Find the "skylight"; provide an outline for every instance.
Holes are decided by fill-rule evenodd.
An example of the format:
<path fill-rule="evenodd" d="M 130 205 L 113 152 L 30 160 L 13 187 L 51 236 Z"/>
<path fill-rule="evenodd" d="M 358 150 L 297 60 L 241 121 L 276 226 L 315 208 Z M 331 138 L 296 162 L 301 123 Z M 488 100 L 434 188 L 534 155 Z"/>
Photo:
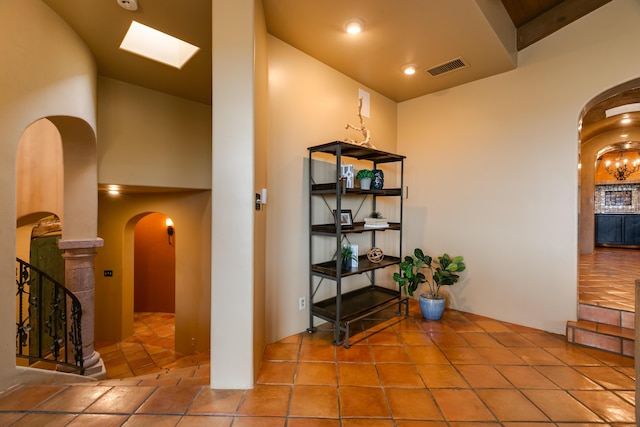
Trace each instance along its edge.
<path fill-rule="evenodd" d="M 120 46 L 121 49 L 180 69 L 200 48 L 162 32 L 134 21 L 132 21 L 131 25 Z"/>

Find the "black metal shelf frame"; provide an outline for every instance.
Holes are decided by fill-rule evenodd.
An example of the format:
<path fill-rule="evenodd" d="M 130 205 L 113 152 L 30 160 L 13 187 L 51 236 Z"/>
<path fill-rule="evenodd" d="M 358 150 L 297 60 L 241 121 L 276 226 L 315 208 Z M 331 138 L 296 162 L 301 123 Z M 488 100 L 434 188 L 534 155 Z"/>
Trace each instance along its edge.
<path fill-rule="evenodd" d="M 339 256 L 343 238 L 354 233 L 370 233 L 372 246 L 375 246 L 376 233 L 389 231 L 398 233 L 400 255 L 402 251 L 402 233 L 404 173 L 404 156 L 339 141 L 333 142 L 309 148 L 309 307 L 309 332 L 315 331 L 314 316 L 334 323 L 334 341 L 336 345 L 343 344 L 348 349 L 351 324 L 377 312 L 397 305 L 399 315 L 404 304 L 404 313 L 408 316 L 408 298 L 402 296 L 399 288 L 392 289 L 376 285 L 375 274 L 376 270 L 399 264 L 401 260 L 399 256 L 387 256 L 379 263 L 371 263 L 365 255 L 359 256 L 358 269 L 343 271 Z M 363 223 L 356 223 L 350 228 L 343 227 L 339 222 L 335 224 L 313 224 L 313 205 L 314 197 L 321 197 L 330 210 L 326 197 L 335 198 L 336 210 L 340 212 L 342 205 L 342 198 L 355 196 L 371 197 L 374 211 L 378 197 L 399 197 L 400 222 L 391 223 L 385 228 L 366 228 Z M 400 163 L 400 188 L 387 188 L 380 190 L 363 190 L 355 188 L 343 189 L 340 184 L 340 172 L 343 157 L 372 162 L 375 170 L 380 163 Z M 335 181 L 326 183 L 315 183 L 314 178 L 313 156 L 318 153 L 327 154 L 334 157 L 336 172 Z M 336 250 L 332 260 L 313 264 L 313 238 L 317 236 L 335 238 Z M 363 273 L 368 274 L 370 285 L 342 294 L 342 278 Z M 321 301 L 314 301 L 316 293 L 325 280 L 335 282 L 335 296 Z M 314 277 L 320 279 L 314 287 Z M 344 332 L 344 341 L 340 338 Z"/>

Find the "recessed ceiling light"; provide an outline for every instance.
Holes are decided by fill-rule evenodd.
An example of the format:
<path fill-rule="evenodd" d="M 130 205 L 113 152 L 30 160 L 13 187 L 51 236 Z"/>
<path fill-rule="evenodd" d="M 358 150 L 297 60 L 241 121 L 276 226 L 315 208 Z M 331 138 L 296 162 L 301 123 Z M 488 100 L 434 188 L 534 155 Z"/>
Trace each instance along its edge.
<path fill-rule="evenodd" d="M 347 22 L 346 26 L 345 24 L 345 29 L 347 33 L 352 34 L 357 34 L 361 32 L 364 26 L 364 21 L 358 18 L 354 18 Z"/>
<path fill-rule="evenodd" d="M 121 49 L 180 69 L 200 48 L 162 32 L 134 21 L 132 21 L 131 25 L 120 46 Z"/>
<path fill-rule="evenodd" d="M 138 8 L 137 0 L 117 0 L 117 3 L 123 8 L 130 11 L 136 11 Z"/>
<path fill-rule="evenodd" d="M 402 70 L 405 75 L 413 75 L 415 74 L 417 70 L 417 66 L 412 64 L 410 64 L 402 67 Z"/>

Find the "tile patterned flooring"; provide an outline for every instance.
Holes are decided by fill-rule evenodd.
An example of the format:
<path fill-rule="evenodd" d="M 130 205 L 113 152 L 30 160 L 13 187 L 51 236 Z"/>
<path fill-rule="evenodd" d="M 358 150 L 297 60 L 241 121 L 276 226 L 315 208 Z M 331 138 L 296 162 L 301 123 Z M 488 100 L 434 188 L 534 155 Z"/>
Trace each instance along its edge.
<path fill-rule="evenodd" d="M 635 344 L 635 280 L 640 278 L 640 251 L 636 249 L 629 249 L 597 247 L 595 253 L 579 255 L 579 291 L 578 320 L 567 322 L 566 334 L 568 342 L 585 345 L 633 357 Z"/>
<path fill-rule="evenodd" d="M 67 385 L 17 386 L 0 394 L 0 426 L 101 426 L 328 427 L 451 427 L 635 426 L 635 372 L 633 359 L 567 343 L 562 336 L 449 309 L 440 322 L 422 320 L 417 302 L 411 301 L 409 318 L 394 317 L 391 311 L 378 313 L 374 318 L 363 320 L 350 350 L 332 345 L 333 331 L 323 327 L 313 334 L 302 332 L 267 346 L 255 388 L 248 390 L 211 390 L 208 386 L 210 373 L 207 355 L 186 357 L 171 351 L 170 319 L 143 315 L 136 324 L 137 337 L 118 344 L 103 345 L 100 350 L 114 378 L 87 384 Z"/>
<path fill-rule="evenodd" d="M 332 345 L 333 332 L 327 327 L 313 334 L 302 332 L 267 346 L 255 388 L 248 390 L 210 390 L 207 385 L 210 373 L 208 366 L 174 368 L 131 378 L 113 379 L 80 385 L 17 386 L 0 395 L 0 426 L 187 426 L 246 427 L 371 427 L 572 426 L 635 426 L 635 373 L 633 359 L 566 343 L 562 336 L 448 309 L 440 322 L 422 320 L 417 302 L 411 301 L 409 318 L 393 317 L 393 311 L 383 312 L 363 322 L 361 331 L 354 336 L 354 345 L 348 349 Z"/>
<path fill-rule="evenodd" d="M 100 354 L 106 367 L 108 379 L 131 377 L 157 373 L 182 367 L 197 366 L 209 363 L 209 353 L 186 355 L 181 355 L 174 350 L 175 344 L 175 315 L 171 313 L 134 313 L 134 335 L 122 342 L 116 343 L 95 343 L 96 349 Z"/>
<path fill-rule="evenodd" d="M 635 312 L 635 280 L 640 278 L 640 249 L 628 249 L 596 247 L 594 254 L 581 254 L 579 258 L 579 302 L 592 305 Z"/>

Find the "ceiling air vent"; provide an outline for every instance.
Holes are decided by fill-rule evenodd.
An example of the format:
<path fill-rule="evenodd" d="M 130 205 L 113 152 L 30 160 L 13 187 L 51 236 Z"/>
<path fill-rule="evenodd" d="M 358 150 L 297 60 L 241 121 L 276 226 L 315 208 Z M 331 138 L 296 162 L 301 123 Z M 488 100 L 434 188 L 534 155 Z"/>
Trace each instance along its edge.
<path fill-rule="evenodd" d="M 434 77 L 439 75 L 453 71 L 457 69 L 463 68 L 467 66 L 467 65 L 461 57 L 455 59 L 434 67 L 425 70 Z"/>

